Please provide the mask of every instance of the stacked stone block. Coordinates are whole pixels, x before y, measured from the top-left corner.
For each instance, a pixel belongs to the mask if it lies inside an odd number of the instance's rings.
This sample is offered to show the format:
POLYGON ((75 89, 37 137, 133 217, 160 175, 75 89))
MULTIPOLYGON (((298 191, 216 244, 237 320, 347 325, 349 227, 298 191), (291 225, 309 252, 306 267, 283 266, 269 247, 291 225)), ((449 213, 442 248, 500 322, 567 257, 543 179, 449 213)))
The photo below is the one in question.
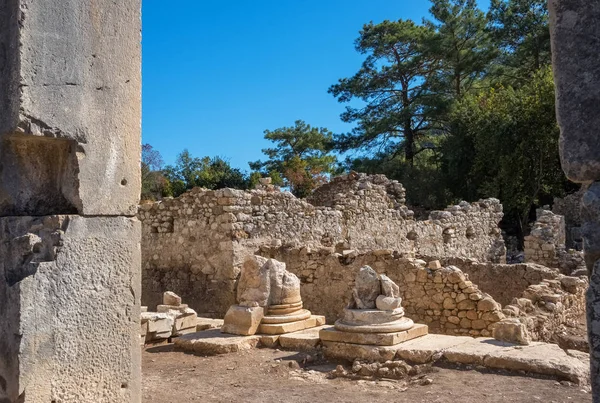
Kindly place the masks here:
POLYGON ((157 312, 148 312, 146 311, 141 313, 141 335, 144 343, 160 342, 170 338, 196 332, 197 328, 198 318, 197 313, 186 304, 182 304, 181 298, 175 293, 169 291, 164 293, 163 298, 163 303, 157 306, 157 312))
POLYGON ((140 189, 140 126, 141 106, 140 1, 123 2, 6 0, 0 3, 0 257, 0 402, 140 402, 140 332, 140 225, 135 217, 140 189))
POLYGON ((569 275, 574 274, 584 273, 585 265, 582 252, 572 249, 567 249, 566 244, 565 220, 563 216, 555 214, 547 209, 537 209, 537 219, 533 225, 530 234, 525 237, 525 262, 537 263, 548 267, 560 269, 565 274, 569 275))

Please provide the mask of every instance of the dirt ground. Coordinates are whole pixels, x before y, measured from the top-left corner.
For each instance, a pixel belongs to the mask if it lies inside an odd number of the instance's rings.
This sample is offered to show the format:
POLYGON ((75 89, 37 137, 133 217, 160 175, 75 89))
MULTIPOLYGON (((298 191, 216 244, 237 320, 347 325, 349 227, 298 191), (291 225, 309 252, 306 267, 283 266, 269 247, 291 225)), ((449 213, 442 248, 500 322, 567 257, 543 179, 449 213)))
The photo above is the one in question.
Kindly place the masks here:
POLYGON ((380 380, 361 380, 341 378, 329 379, 328 375, 337 365, 319 359, 318 355, 268 349, 256 349, 234 354, 209 357, 202 357, 173 351, 171 345, 157 347, 147 348, 143 353, 143 399, 144 403, 231 402, 374 402, 378 401, 401 402, 447 402, 451 403, 524 402, 591 402, 591 396, 578 386, 552 379, 466 367, 458 367, 441 364, 432 368, 431 372, 402 381, 380 380))

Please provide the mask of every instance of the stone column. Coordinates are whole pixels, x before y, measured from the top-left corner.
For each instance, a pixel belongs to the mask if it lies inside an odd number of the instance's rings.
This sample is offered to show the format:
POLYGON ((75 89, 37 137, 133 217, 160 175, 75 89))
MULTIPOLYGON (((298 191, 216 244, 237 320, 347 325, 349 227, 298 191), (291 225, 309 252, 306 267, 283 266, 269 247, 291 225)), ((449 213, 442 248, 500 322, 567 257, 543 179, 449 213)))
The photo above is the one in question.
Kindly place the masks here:
POLYGON ((140 225, 135 217, 140 190, 141 40, 140 0, 114 1, 76 0, 1 0, 0 5, 0 402, 79 402, 141 402, 139 329, 140 309, 140 225))
POLYGON ((587 294, 587 308, 588 330, 591 357, 591 378, 594 397, 593 402, 600 402, 600 51, 600 2, 585 0, 549 0, 554 75, 556 84, 557 116, 561 130, 560 151, 563 169, 570 180, 581 183, 592 183, 583 198, 582 211, 584 250, 586 263, 590 277, 590 284, 587 294))

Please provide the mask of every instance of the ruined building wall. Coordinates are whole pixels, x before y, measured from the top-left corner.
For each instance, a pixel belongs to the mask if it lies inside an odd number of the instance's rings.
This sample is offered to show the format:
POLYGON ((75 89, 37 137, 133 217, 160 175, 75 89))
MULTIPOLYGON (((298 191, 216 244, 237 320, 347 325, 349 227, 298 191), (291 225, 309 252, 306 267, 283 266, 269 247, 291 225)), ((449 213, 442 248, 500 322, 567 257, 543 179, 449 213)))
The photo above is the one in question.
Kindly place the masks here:
MULTIPOLYGON (((546 279, 556 279, 560 274, 557 270, 533 263, 511 264, 501 264, 486 262, 479 262, 473 259, 468 259, 457 257, 439 258, 443 266, 456 266, 463 272, 468 275, 470 280, 477 284, 481 290, 489 294, 502 305, 510 304, 514 298, 521 297, 523 292, 531 285, 538 284, 546 279)), ((420 258, 426 261, 437 259, 437 257, 429 257, 421 256, 420 258)))
POLYGON ((296 198, 289 193, 270 190, 245 191, 226 189, 214 191, 195 189, 177 198, 141 206, 138 216, 143 224, 142 254, 143 258, 143 304, 151 307, 159 303, 163 291, 171 290, 182 296, 192 308, 203 314, 223 315, 234 299, 235 282, 244 257, 258 251, 261 246, 291 246, 304 245, 316 248, 325 247, 340 251, 345 250, 394 249, 407 256, 422 254, 471 257, 486 261, 503 261, 505 252, 504 244, 497 225, 502 217, 502 208, 497 200, 491 199, 470 204, 465 202, 442 211, 432 212, 428 220, 421 221, 412 219, 411 212, 403 204, 400 184, 377 177, 356 174, 335 179, 332 185, 315 193, 325 206, 317 206, 296 198))
POLYGON ((350 255, 330 252, 326 247, 316 250, 305 248, 265 247, 261 248, 261 255, 286 262, 288 270, 300 277, 302 297, 306 308, 326 316, 328 323, 333 323, 342 313, 343 308, 349 303, 356 273, 363 265, 369 265, 379 273, 385 274, 398 284, 407 316, 419 323, 428 324, 430 332, 455 335, 490 336, 494 324, 506 316, 517 317, 525 323, 533 339, 549 341, 560 331, 580 318, 584 311, 584 291, 587 284, 583 279, 568 277, 536 265, 522 265, 518 270, 526 281, 500 282, 494 287, 491 280, 493 276, 510 277, 501 271, 511 265, 487 263, 470 272, 489 270, 488 283, 484 287, 468 274, 455 266, 444 263, 440 269, 428 268, 425 260, 402 257, 388 250, 378 250, 350 255), (493 295, 499 295, 506 303, 501 303, 493 295))
POLYGON ((534 224, 529 235, 525 237, 525 262, 537 263, 552 268, 558 268, 563 273, 569 275, 580 269, 582 273, 585 272, 585 264, 582 252, 575 250, 566 248, 566 242, 565 221, 563 215, 558 215, 546 209, 537 209, 537 219, 534 224))
POLYGON ((566 243, 566 247, 580 250, 582 249, 582 238, 581 229, 582 225, 581 208, 582 197, 589 186, 583 185, 580 190, 564 197, 565 198, 555 198, 553 202, 552 211, 555 214, 564 216, 565 221, 566 243))

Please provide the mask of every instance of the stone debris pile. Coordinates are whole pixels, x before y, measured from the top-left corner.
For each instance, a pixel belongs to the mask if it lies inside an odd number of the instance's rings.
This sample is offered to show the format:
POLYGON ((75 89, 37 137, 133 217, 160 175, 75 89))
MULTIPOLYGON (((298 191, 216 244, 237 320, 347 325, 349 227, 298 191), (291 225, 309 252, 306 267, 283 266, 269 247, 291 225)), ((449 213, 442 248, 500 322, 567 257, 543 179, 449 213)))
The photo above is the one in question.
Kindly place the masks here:
POLYGON ((325 318, 321 316, 313 316, 309 310, 304 309, 300 293, 300 281, 297 276, 287 271, 285 263, 258 256, 248 256, 243 262, 237 293, 238 304, 230 307, 225 316, 221 332, 231 334, 249 336, 257 333, 278 335, 303 330, 325 324, 325 318))
POLYGON ((335 322, 334 329, 322 329, 319 336, 323 341, 371 345, 389 346, 427 334, 427 325, 415 325, 412 320, 404 316, 404 310, 401 305, 402 301, 399 295, 399 288, 387 275, 378 275, 370 266, 364 266, 359 271, 355 280, 350 306, 344 309, 342 317, 335 322))
POLYGON ((141 344, 166 340, 172 337, 176 337, 191 333, 196 332, 198 319, 197 313, 186 304, 182 304, 181 298, 173 292, 168 291, 163 294, 163 304, 157 306, 157 312, 147 312, 147 307, 142 307, 141 320, 141 344))

